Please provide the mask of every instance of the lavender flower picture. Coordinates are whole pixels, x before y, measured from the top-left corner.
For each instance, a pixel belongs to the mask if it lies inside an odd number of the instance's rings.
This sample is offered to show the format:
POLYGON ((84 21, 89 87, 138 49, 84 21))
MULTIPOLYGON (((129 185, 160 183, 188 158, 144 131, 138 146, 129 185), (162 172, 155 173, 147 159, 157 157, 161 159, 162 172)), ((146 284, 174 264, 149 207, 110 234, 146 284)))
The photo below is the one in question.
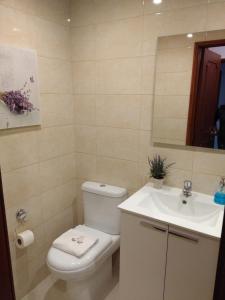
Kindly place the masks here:
POLYGON ((37 74, 37 56, 35 51, 28 49, 22 49, 4 45, 0 45, 0 118, 0 129, 12 128, 37 125, 41 125, 39 97, 39 90, 37 74))

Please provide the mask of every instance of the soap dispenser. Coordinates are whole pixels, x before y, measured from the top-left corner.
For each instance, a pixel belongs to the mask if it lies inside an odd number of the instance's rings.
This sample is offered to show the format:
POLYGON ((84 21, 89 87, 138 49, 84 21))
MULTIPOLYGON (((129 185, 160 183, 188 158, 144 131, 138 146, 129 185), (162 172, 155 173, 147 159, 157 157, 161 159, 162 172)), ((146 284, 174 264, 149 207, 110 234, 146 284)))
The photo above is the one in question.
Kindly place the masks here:
POLYGON ((225 179, 223 176, 220 181, 218 189, 214 196, 214 202, 218 204, 225 205, 225 179))

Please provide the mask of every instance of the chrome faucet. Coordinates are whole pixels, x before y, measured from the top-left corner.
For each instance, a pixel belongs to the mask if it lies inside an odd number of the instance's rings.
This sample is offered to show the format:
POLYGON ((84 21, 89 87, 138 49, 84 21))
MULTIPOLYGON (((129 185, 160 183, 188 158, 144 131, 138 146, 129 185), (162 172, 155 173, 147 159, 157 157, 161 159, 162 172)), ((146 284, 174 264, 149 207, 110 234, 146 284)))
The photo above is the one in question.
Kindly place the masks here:
POLYGON ((192 182, 189 180, 185 180, 184 183, 183 191, 183 195, 186 197, 190 197, 192 194, 192 182))

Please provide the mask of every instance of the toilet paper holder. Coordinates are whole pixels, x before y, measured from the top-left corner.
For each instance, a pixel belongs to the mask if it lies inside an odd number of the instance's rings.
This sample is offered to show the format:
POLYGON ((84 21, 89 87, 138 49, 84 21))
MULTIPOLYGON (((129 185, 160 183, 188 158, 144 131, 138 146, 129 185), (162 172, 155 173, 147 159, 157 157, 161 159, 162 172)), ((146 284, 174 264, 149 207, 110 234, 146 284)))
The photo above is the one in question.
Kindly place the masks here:
POLYGON ((27 221, 27 217, 28 213, 25 209, 18 209, 16 213, 16 218, 18 222, 22 223, 27 221))

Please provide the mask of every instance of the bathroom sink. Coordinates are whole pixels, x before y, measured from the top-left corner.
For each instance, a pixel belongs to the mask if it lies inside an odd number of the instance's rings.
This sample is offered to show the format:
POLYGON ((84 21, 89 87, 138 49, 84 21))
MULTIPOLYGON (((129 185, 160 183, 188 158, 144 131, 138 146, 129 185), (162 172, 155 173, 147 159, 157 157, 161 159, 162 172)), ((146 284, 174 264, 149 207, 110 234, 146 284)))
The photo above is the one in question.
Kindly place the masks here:
POLYGON ((213 202, 213 197, 205 194, 195 192, 189 197, 184 196, 181 189, 164 186, 160 191, 152 187, 150 183, 144 186, 144 187, 134 194, 119 206, 120 209, 164 222, 175 225, 198 232, 215 237, 220 238, 222 229, 224 210, 224 206, 218 205, 213 202))
POLYGON ((208 224, 210 226, 215 226, 219 218, 221 212, 221 208, 216 205, 210 204, 204 201, 204 196, 200 196, 195 193, 190 197, 186 198, 181 195, 173 195, 173 196, 168 193, 156 191, 151 192, 151 202, 148 196, 137 205, 144 208, 158 210, 159 213, 165 214, 179 218, 186 219, 192 222, 208 224))

